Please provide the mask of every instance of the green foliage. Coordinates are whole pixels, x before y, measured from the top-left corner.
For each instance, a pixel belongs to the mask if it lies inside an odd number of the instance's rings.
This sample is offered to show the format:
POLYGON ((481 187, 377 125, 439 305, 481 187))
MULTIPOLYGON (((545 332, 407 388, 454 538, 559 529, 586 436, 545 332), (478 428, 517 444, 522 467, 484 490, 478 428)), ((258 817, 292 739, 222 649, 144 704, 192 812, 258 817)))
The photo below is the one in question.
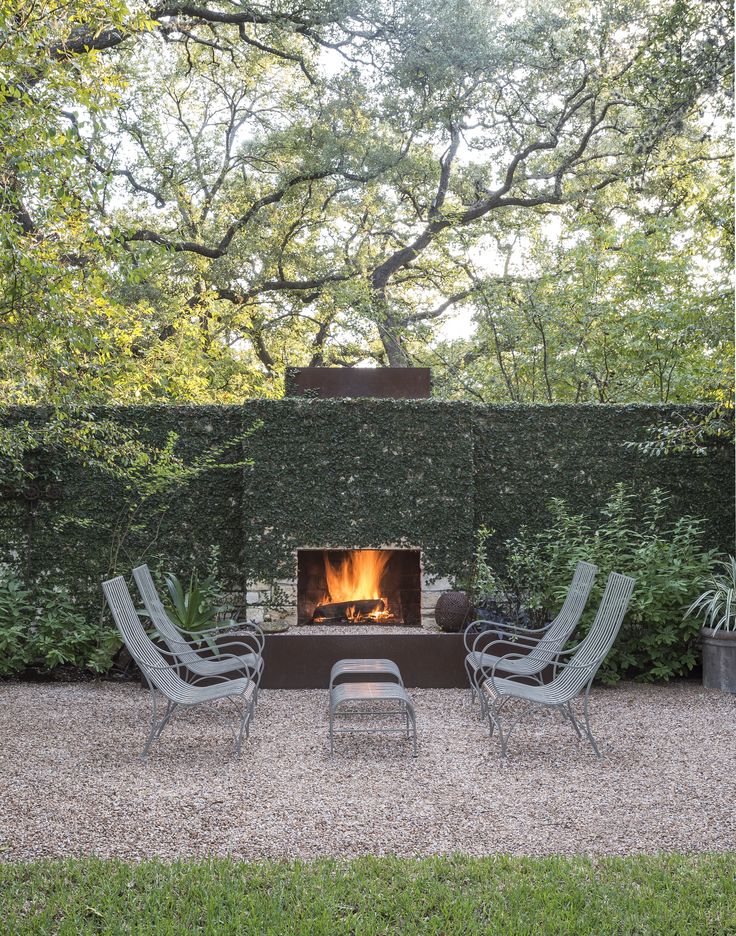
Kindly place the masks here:
POLYGON ((721 388, 714 392, 715 402, 711 408, 705 412, 692 415, 681 414, 676 421, 650 427, 648 431, 649 438, 639 443, 629 442, 624 444, 648 455, 659 456, 681 453, 691 453, 701 457, 711 454, 715 443, 734 447, 734 395, 732 387, 728 390, 721 388))
POLYGON ((712 566, 715 553, 703 548, 703 520, 685 515, 673 521, 666 519, 668 496, 656 488, 643 498, 635 495, 630 486, 618 484, 597 517, 573 513, 561 498, 549 502, 549 524, 543 531, 534 532, 524 529, 508 543, 506 575, 531 608, 539 610, 544 617, 551 617, 559 609, 578 560, 588 560, 600 568, 581 627, 584 634, 591 623, 609 573, 615 571, 635 577, 636 585, 620 634, 600 672, 605 682, 633 676, 647 680, 666 679, 687 674, 695 666, 697 625, 684 614, 712 566))
POLYGON ((263 422, 263 430, 254 435, 248 448, 254 463, 243 471, 242 506, 244 567, 259 581, 296 578, 295 550, 311 546, 336 548, 401 546, 421 549, 423 565, 428 574, 458 574, 465 571, 471 559, 474 491, 472 410, 427 400, 386 400, 370 399, 314 400, 293 398, 276 401, 250 401, 245 410, 263 422))
MULTIPOLYGON (((733 260, 721 224, 714 224, 714 213, 727 217, 731 209, 723 199, 733 183, 713 162, 695 170, 691 157, 701 144, 694 140, 686 147, 681 140, 636 197, 625 196, 628 186, 616 184, 592 202, 573 211, 561 211, 553 226, 547 214, 498 230, 497 249, 508 262, 505 273, 477 271, 471 299, 476 325, 475 335, 429 348, 422 359, 436 368, 438 391, 445 395, 520 402, 672 402, 711 398, 717 387, 733 373, 733 298, 729 283, 733 260), (705 263, 710 274, 701 275, 705 263)), ((678 443, 684 429, 675 423, 663 440, 678 443)))
MULTIPOLYGON (((733 453, 724 447, 705 460, 686 453, 659 460, 622 447, 622 440, 641 437, 650 423, 686 410, 669 407, 496 407, 432 400, 286 400, 250 401, 238 407, 160 406, 100 408, 89 416, 123 426, 136 445, 113 470, 98 470, 80 455, 63 456, 62 446, 34 450, 26 464, 34 483, 3 486, 0 516, 0 559, 15 562, 25 586, 35 590, 37 582, 65 587, 89 621, 100 621, 100 580, 116 569, 125 573, 145 560, 157 576, 171 569, 184 584, 195 571, 200 584, 210 575, 230 594, 244 596, 248 582, 277 582, 296 578, 295 550, 308 547, 403 546, 420 549, 426 573, 468 579, 475 564, 479 592, 487 589, 485 562, 500 577, 505 544, 525 524, 532 535, 550 524, 545 502, 552 496, 564 499, 571 515, 594 516, 614 483, 633 479, 641 502, 654 486, 668 488, 665 528, 687 513, 708 518, 704 544, 731 551, 733 453), (485 526, 482 544, 474 540, 473 531, 485 526)), ((24 408, 6 412, 5 428, 12 430, 12 419, 40 428, 46 411, 24 408)))
POLYGON ((145 860, 133 863, 93 858, 0 864, 0 914, 12 936, 71 936, 194 933, 210 936, 335 936, 339 934, 423 936, 653 936, 731 936, 736 930, 736 857, 731 853, 708 855, 657 854, 622 857, 512 857, 499 855, 477 858, 459 855, 413 859, 369 855, 351 861, 324 859, 307 862, 259 861, 241 862, 228 858, 172 862, 145 860))
POLYGON ((590 0, 556 9, 525 3, 508 16, 498 4, 423 0, 354 4, 309 0, 296 6, 267 0, 257 10, 157 7, 117 0, 3 0, 0 6, 0 134, 2 141, 0 220, 0 392, 16 403, 236 402, 250 396, 280 396, 282 371, 290 364, 433 362, 442 395, 488 401, 686 401, 703 398, 730 371, 730 96, 732 21, 723 3, 629 0, 604 7, 590 0), (458 340, 440 341, 448 318, 463 311, 458 340))
POLYGON ((209 629, 216 625, 217 617, 225 608, 213 603, 212 598, 217 589, 216 583, 210 578, 200 582, 196 573, 191 574, 188 587, 185 589, 177 576, 172 573, 165 573, 165 579, 171 610, 169 616, 177 628, 190 634, 209 629))
POLYGON ((705 584, 710 585, 688 608, 687 615, 695 615, 703 618, 704 625, 715 630, 736 631, 736 558, 730 556, 728 561, 719 563, 722 573, 717 573, 706 580, 705 584))
POLYGON ((64 587, 40 587, 37 597, 39 608, 29 640, 28 665, 42 672, 49 672, 59 666, 66 665, 99 673, 107 671, 111 667, 114 654, 120 645, 117 631, 109 627, 101 628, 98 622, 82 612, 64 587))
POLYGON ((476 605, 487 596, 497 594, 501 589, 502 585, 488 558, 489 541, 494 531, 482 525, 474 534, 474 549, 470 575, 466 582, 461 578, 457 584, 459 588, 467 591, 472 605, 476 605))
POLYGON ((67 665, 100 673, 109 670, 115 652, 120 644, 115 631, 101 628, 97 622, 91 622, 79 609, 66 589, 60 586, 54 588, 39 586, 32 588, 25 587, 18 577, 6 567, 0 576, 0 676, 12 676, 30 668, 42 673, 49 673, 58 666, 67 665))
POLYGON ((29 661, 29 637, 32 623, 35 617, 36 609, 31 599, 31 592, 8 568, 3 568, 0 578, 0 677, 13 675, 23 670, 29 661))

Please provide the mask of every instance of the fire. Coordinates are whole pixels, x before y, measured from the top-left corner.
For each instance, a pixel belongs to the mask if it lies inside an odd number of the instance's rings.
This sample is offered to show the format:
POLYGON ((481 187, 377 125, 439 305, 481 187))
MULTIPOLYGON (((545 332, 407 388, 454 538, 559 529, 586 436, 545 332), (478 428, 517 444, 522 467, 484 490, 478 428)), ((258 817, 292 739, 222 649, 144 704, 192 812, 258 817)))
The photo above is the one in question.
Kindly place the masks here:
MULTIPOLYGON (((343 560, 333 560, 328 552, 324 553, 325 572, 328 590, 326 601, 335 603, 376 599, 383 599, 383 609, 370 612, 369 616, 378 618, 390 615, 387 598, 381 592, 381 580, 386 567, 391 557, 391 552, 386 550, 367 550, 354 550, 348 553, 343 560)), ((352 620, 356 615, 355 607, 349 607, 346 616, 352 620)))

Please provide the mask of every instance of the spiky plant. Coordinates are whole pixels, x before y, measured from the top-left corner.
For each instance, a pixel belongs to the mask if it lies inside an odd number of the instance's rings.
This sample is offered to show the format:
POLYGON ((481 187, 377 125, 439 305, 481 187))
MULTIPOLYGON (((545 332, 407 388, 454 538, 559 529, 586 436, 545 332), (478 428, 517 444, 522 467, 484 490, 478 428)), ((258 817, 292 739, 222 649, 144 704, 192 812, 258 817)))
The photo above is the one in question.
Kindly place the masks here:
POLYGON ((723 569, 723 573, 716 573, 707 580, 706 584, 711 586, 698 597, 690 606, 686 612, 686 616, 692 615, 701 616, 704 620, 704 624, 713 630, 736 631, 736 558, 730 555, 728 561, 718 563, 723 569))

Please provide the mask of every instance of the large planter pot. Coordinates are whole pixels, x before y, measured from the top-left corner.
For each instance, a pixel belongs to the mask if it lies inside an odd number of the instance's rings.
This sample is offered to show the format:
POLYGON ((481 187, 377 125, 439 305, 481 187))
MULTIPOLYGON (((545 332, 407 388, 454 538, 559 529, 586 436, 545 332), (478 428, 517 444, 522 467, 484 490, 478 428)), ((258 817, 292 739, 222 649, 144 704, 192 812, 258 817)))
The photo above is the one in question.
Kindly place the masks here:
POLYGON ((703 659, 703 684, 705 688, 716 689, 725 692, 736 693, 736 631, 727 631, 719 630, 714 632, 711 628, 703 627, 701 631, 703 659))

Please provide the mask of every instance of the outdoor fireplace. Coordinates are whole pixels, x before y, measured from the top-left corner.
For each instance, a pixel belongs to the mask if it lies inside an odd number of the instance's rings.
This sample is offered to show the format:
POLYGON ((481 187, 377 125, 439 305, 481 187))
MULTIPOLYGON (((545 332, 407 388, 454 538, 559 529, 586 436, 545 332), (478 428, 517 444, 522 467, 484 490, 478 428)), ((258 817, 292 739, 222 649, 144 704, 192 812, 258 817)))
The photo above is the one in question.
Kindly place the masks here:
POLYGON ((421 625, 421 587, 419 550, 403 549, 303 549, 297 551, 297 624, 421 625))

